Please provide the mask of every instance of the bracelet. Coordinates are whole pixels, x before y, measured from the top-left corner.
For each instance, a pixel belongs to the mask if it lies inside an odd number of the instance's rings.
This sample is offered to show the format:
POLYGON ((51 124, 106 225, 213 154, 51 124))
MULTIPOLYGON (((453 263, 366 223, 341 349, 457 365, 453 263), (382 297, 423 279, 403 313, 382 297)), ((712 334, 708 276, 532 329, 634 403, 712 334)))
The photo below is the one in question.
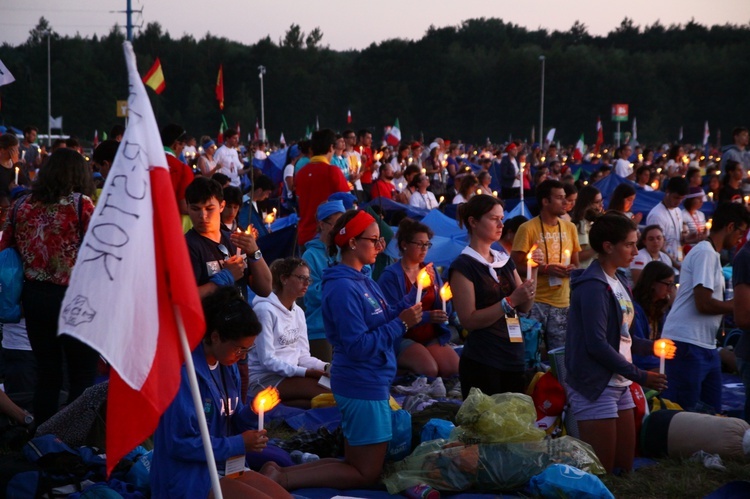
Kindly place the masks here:
POLYGON ((515 314, 515 310, 512 306, 510 300, 506 297, 501 300, 501 305, 503 312, 507 315, 513 315, 515 314))
POLYGON ((510 308, 515 310, 515 307, 514 307, 510 298, 510 296, 506 296, 505 299, 510 307, 510 308))
POLYGON ((408 331, 409 327, 408 325, 405 321, 401 320, 402 323, 404 327, 404 333, 406 333, 408 331))

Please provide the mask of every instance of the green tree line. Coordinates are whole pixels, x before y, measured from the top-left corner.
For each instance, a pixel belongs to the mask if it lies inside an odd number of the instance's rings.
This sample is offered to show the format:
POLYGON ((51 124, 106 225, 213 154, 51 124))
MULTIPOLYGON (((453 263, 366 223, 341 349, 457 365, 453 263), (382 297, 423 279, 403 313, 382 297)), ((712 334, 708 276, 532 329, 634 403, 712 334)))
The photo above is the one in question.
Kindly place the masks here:
MULTIPOLYGON (((628 18, 605 36, 590 36, 586 26, 577 22, 567 31, 532 30, 497 19, 479 18, 442 28, 430 27, 419 40, 394 39, 372 44, 363 50, 333 51, 324 44, 324 34, 317 27, 307 34, 295 23, 278 42, 266 37, 249 46, 207 33, 200 41, 189 35, 174 39, 157 23, 150 23, 133 40, 141 74, 145 74, 157 57, 161 60, 167 87, 160 96, 149 91, 158 122, 181 122, 192 135, 217 134, 222 117, 214 93, 219 64, 224 64, 225 116, 230 126, 240 125, 243 137, 253 130, 261 112, 258 65, 268 68, 264 80, 266 130, 274 142, 283 131, 287 140, 298 138, 318 119, 321 127, 345 129, 347 109, 352 111, 354 128, 370 128, 378 140, 384 128, 399 118, 404 140, 439 136, 473 142, 531 139, 532 127, 539 125, 542 54, 545 58, 544 131, 556 126, 559 140, 572 144, 583 132, 587 142, 594 142, 596 117, 601 117, 608 140, 612 139, 611 104, 629 103, 631 120, 636 116, 640 142, 676 141, 679 128, 684 126, 684 140, 696 142, 702 138, 704 120, 709 122, 712 142, 721 129, 726 144, 733 126, 748 124, 750 65, 750 25, 704 26, 694 21, 683 25, 638 27, 628 18)), ((0 89, 0 123, 21 127, 32 123, 47 131, 47 29, 51 34, 52 116, 64 116, 64 132, 85 140, 123 120, 116 117, 116 101, 127 99, 127 77, 121 46, 126 36, 118 25, 102 37, 59 36, 43 17, 23 45, 0 45, 0 57, 17 81, 0 89)))

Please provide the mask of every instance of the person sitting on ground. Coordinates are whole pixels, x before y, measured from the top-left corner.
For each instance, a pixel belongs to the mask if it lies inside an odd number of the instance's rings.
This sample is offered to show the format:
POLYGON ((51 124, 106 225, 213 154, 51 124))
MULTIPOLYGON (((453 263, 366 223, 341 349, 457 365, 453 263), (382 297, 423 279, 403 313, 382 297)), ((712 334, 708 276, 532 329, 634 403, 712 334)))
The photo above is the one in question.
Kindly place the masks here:
POLYGON ((631 277, 634 287, 639 281, 640 275, 645 266, 650 262, 655 261, 660 261, 672 267, 672 261, 667 254, 662 251, 664 244, 664 235, 661 226, 654 224, 646 227, 641 234, 638 246, 640 249, 630 266, 631 277))
POLYGON ((460 204, 467 201, 476 194, 478 182, 477 178, 472 174, 467 174, 461 178, 457 195, 453 199, 452 204, 460 204))
POLYGON ((418 273, 425 268, 430 276, 431 285, 423 289, 421 301, 423 310, 422 322, 405 334, 397 348, 397 366, 415 373, 433 378, 437 376, 449 377, 458 373, 458 356, 455 351, 448 343, 451 333, 447 327, 448 315, 452 310, 452 305, 448 304, 447 313, 443 311, 439 291, 443 281, 430 264, 425 264, 424 260, 431 245, 432 231, 428 226, 409 218, 405 218, 400 222, 397 237, 399 251, 402 256, 401 260, 387 267, 381 275, 378 282, 388 302, 397 303, 415 287, 418 273))
POLYGON ((439 204, 434 195, 428 188, 430 185, 430 181, 426 174, 417 173, 413 178, 409 185, 410 187, 415 189, 410 198, 409 204, 413 207, 426 209, 430 210, 438 207, 439 204))
MULTIPOLYGON (((255 472, 247 470, 235 479, 223 477, 226 466, 237 459, 244 471, 246 460, 245 453, 259 453, 267 447, 266 429, 257 431, 257 418, 242 401, 239 374, 236 363, 247 355, 261 329, 261 325, 251 307, 233 287, 222 287, 202 301, 206 321, 206 332, 202 342, 191 352, 216 464, 212 463, 222 477, 219 482, 224 497, 283 498, 292 497, 274 482, 255 472)), ((154 448, 150 477, 152 497, 214 497, 187 373, 184 365, 181 370, 181 383, 176 397, 162 416, 154 436, 154 448)))
MULTIPOLYGON (((311 355, 326 362, 330 362, 332 357, 332 347, 326 336, 326 331, 323 321, 321 304, 322 294, 322 277, 324 270, 334 265, 338 257, 329 257, 326 245, 331 229, 340 216, 346 211, 344 204, 341 200, 323 202, 318 208, 316 214, 318 225, 318 234, 304 245, 305 250, 301 257, 308 264, 312 281, 304 298, 306 320, 310 351, 311 355)), ((341 193, 353 198, 353 194, 341 193)))
POLYGON ((330 391, 318 384, 320 378, 327 375, 325 371, 330 366, 323 361, 311 356, 309 345, 304 311, 296 304, 296 300, 303 298, 311 282, 310 270, 306 262, 296 257, 275 260, 271 266, 274 291, 266 298, 257 296, 252 303, 263 329, 248 357, 250 377, 249 397, 253 397, 259 392, 269 386, 278 388, 281 400, 285 405, 307 409, 311 408, 311 398, 330 391))
MULTIPOLYGON (((658 261, 651 261, 644 267, 639 279, 633 290, 633 303, 635 310, 635 322, 632 331, 634 337, 655 340, 660 338, 665 319, 675 297, 675 272, 669 263, 658 261)), ((659 360, 652 352, 644 355, 633 354, 633 360, 635 365, 644 370, 652 370, 659 366, 659 360)))

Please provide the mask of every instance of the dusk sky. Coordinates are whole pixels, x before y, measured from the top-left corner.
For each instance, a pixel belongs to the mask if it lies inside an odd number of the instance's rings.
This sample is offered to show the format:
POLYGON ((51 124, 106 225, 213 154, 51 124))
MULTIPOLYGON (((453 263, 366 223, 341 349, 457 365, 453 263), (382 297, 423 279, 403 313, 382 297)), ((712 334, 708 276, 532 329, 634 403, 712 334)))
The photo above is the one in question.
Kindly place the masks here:
MULTIPOLYGON (((132 0, 133 10, 143 9, 142 14, 134 14, 134 25, 157 22, 176 39, 187 33, 200 40, 206 33, 251 45, 267 35, 277 44, 292 23, 297 23, 306 34, 318 26, 324 34, 322 44, 335 50, 362 49, 371 44, 394 38, 420 39, 431 24, 438 27, 459 25, 463 20, 482 17, 497 18, 531 29, 566 30, 577 20, 585 24, 592 35, 604 35, 616 28, 626 15, 643 28, 659 20, 663 25, 684 24, 692 20, 707 26, 718 24, 748 25, 750 21, 750 0, 628 0, 617 2, 598 0, 528 0, 522 1, 500 0, 379 0, 371 2, 332 0, 277 0, 273 1, 221 0, 216 2, 193 0, 132 0)), ((21 44, 28 38, 28 33, 42 16, 48 19, 56 32, 62 35, 80 35, 106 34, 114 24, 125 25, 125 14, 111 11, 125 11, 127 0, 66 0, 59 2, 44 0, 26 0, 19 2, 0 0, 0 43, 21 44)))

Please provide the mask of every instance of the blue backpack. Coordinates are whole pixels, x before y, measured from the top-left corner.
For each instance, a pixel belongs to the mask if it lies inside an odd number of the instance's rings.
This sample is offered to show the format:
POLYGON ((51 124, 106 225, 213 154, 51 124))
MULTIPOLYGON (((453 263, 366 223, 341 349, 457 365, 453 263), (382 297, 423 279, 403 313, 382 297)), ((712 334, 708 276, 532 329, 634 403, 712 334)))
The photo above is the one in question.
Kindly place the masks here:
MULTIPOLYGON (((24 277, 23 272, 23 265, 20 255, 13 245, 0 252, 0 322, 7 323, 18 323, 21 318, 21 305, 20 303, 24 277)), ((9 226, 13 228, 15 237, 15 224, 16 214, 19 207, 25 200, 27 196, 24 196, 15 203, 12 210, 9 222, 9 226)))

